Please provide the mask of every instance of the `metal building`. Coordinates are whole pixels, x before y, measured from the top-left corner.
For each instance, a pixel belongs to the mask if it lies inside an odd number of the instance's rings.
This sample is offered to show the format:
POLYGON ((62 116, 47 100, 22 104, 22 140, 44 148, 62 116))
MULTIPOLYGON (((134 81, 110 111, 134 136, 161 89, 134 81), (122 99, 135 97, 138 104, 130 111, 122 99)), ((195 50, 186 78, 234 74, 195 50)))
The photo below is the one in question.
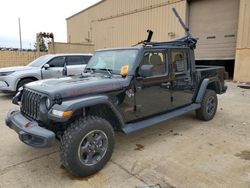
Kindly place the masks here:
POLYGON ((234 69, 234 79, 241 81, 250 81, 250 74, 245 70, 250 70, 250 38, 249 34, 250 30, 250 0, 103 0, 98 3, 86 9, 67 18, 67 37, 69 43, 88 43, 93 44, 95 49, 123 46, 130 46, 140 41, 145 39, 147 35, 146 30, 150 29, 154 31, 153 40, 157 41, 162 40, 166 40, 178 37, 184 35, 184 32, 171 10, 174 6, 189 26, 192 34, 199 39, 196 52, 196 58, 200 62, 206 62, 225 65, 228 68, 234 69))

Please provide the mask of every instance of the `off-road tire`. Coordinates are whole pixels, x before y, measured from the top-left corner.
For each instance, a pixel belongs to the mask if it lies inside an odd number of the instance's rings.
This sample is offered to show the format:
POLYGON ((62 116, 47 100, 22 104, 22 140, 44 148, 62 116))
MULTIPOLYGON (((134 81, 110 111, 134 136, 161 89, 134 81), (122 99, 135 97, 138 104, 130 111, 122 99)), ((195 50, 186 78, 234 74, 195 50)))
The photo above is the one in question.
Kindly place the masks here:
POLYGON ((211 120, 215 116, 217 108, 218 102, 217 95, 215 91, 213 90, 207 89, 204 96, 202 101, 201 104, 201 109, 200 107, 197 111, 196 109, 196 117, 201 120, 207 121, 211 120))
POLYGON ((82 117, 79 118, 72 123, 64 133, 61 139, 61 144, 60 148, 61 152, 60 154, 62 163, 65 168, 74 176, 88 176, 93 174, 97 172, 102 169, 112 156, 115 141, 114 140, 114 132, 113 128, 107 120, 94 116, 89 116, 84 118, 82 117), (107 136, 104 137, 107 138, 106 151, 104 155, 101 159, 95 160, 99 162, 90 165, 84 164, 82 157, 79 153, 82 142, 86 139, 89 134, 93 134, 91 133, 97 130, 107 136))
POLYGON ((18 91, 18 89, 26 84, 34 81, 33 79, 27 78, 28 79, 24 79, 18 82, 16 90, 17 93, 18 91))

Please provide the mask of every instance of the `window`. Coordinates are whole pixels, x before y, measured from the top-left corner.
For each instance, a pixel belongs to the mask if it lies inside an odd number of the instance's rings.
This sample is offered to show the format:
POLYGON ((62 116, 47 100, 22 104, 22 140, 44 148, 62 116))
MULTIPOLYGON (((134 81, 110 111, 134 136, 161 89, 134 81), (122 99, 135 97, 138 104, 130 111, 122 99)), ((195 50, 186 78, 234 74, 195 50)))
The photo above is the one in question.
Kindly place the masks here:
POLYGON ((143 61, 142 61, 141 65, 151 65, 155 66, 153 68, 153 76, 160 75, 162 75, 166 73, 166 69, 165 56, 163 52, 146 52, 144 55, 143 61))
POLYGON ((173 72, 175 72, 177 74, 186 74, 187 70, 188 70, 188 66, 187 55, 186 50, 180 49, 176 49, 171 51, 171 59, 173 67, 173 72))
POLYGON ((83 56, 85 62, 88 63, 92 56, 83 56))
POLYGON ((86 64, 82 56, 68 56, 67 59, 67 65, 79 65, 86 64))
POLYGON ((63 56, 59 56, 61 57, 56 57, 52 59, 49 63, 50 67, 64 67, 65 61, 65 57, 63 56))
POLYGON ((90 59, 86 68, 95 69, 110 69, 112 73, 113 72, 118 73, 120 74, 121 70, 122 67, 126 65, 130 68, 129 69, 128 71, 130 71, 133 66, 133 65, 138 53, 138 50, 127 49, 125 50, 108 50, 100 51, 96 52, 94 56, 90 59))

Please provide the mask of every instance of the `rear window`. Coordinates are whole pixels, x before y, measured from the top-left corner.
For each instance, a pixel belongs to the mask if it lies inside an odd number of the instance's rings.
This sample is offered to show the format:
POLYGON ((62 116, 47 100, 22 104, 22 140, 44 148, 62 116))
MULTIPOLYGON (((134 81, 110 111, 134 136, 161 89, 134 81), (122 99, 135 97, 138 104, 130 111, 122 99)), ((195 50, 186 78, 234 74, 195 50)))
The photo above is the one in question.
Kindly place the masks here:
POLYGON ((83 57, 86 63, 88 63, 92 56, 85 56, 83 57))
POLYGON ((88 63, 84 60, 84 56, 68 56, 67 59, 67 65, 79 65, 86 64, 88 63))

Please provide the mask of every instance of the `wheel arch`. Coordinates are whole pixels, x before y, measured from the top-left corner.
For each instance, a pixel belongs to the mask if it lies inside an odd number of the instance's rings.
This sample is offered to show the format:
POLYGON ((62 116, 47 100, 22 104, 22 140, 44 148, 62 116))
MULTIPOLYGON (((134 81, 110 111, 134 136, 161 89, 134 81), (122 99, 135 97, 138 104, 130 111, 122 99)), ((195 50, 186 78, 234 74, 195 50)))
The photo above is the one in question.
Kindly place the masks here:
POLYGON ((112 126, 115 130, 121 130, 122 127, 124 127, 124 122, 123 117, 122 117, 120 112, 112 105, 108 103, 99 103, 101 104, 92 105, 85 108, 87 117, 88 116, 97 116, 102 118, 108 121, 112 126))
POLYGON ((196 103, 200 103, 202 100, 205 94, 207 88, 208 89, 213 90, 218 94, 222 93, 221 92, 221 85, 219 79, 215 77, 211 78, 207 78, 203 80, 197 93, 195 101, 196 103))
POLYGON ((61 122, 66 122, 74 119, 78 116, 86 116, 90 115, 93 116, 97 116, 106 119, 112 126, 115 129, 121 130, 121 128, 125 126, 124 118, 118 108, 109 100, 108 96, 107 96, 101 95, 103 96, 96 96, 86 97, 81 99, 77 99, 63 102, 61 105, 57 104, 55 104, 52 108, 57 110, 66 111, 70 110, 73 111, 73 115, 69 118, 64 119, 60 119, 56 118, 51 115, 49 115, 50 119, 52 119, 61 122))
POLYGON ((26 76, 19 78, 16 82, 15 87, 16 89, 18 85, 22 80, 29 79, 33 79, 31 80, 36 81, 40 79, 34 76, 26 76))

